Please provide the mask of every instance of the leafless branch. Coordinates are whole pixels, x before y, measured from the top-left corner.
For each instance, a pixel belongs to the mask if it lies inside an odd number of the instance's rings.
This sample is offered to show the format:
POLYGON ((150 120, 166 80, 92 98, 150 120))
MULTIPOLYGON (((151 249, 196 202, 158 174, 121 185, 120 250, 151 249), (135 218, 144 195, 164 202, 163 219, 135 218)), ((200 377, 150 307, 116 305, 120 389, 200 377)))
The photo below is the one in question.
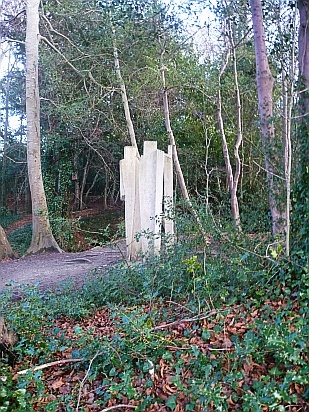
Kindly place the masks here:
POLYGON ((76 412, 78 412, 79 408, 80 400, 81 400, 82 392, 85 382, 88 376, 91 369, 92 364, 95 359, 100 355, 103 353, 98 351, 95 355, 90 361, 88 368, 84 377, 82 381, 81 382, 79 390, 78 399, 77 401, 76 412))
POLYGON ((67 363, 73 363, 80 362, 84 360, 83 358, 77 358, 73 359, 67 359, 55 361, 37 366, 32 368, 30 368, 23 370, 17 372, 17 375, 24 375, 28 372, 31 371, 33 372, 54 366, 61 365, 67 363))
POLYGON ((160 330, 167 328, 171 326, 177 325, 181 323, 188 322, 193 322, 203 320, 208 318, 217 314, 218 312, 217 310, 213 310, 205 314, 203 314, 197 315, 191 318, 188 318, 177 320, 173 322, 166 324, 159 325, 152 328, 151 327, 151 331, 160 330))
POLYGON ((133 405, 120 404, 119 405, 115 405, 104 409, 98 412, 106 412, 119 409, 122 408, 128 408, 135 409, 138 407, 133 405))

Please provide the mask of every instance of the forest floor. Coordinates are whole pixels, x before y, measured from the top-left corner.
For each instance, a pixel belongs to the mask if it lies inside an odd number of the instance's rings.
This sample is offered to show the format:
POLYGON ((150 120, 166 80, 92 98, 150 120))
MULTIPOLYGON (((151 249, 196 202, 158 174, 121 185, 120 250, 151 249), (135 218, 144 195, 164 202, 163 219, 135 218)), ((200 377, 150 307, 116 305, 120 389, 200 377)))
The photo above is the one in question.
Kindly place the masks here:
MULTIPOLYGON (((120 241, 111 246, 97 247, 80 252, 46 253, 35 255, 24 256, 19 258, 0 262, 0 292, 8 285, 12 284, 17 288, 23 285, 37 285, 41 291, 52 290, 60 290, 63 284, 72 280, 77 287, 82 287, 85 280, 89 280, 89 274, 95 275, 96 270, 102 270, 117 262, 122 261, 125 257, 125 241, 120 241)), ((29 214, 11 224, 6 230, 7 233, 11 233, 16 230, 20 229, 30 223, 32 218, 29 214)), ((98 214, 100 212, 94 208, 89 210, 84 215, 98 214)))
POLYGON ((3 262, 0 262, 0 292, 4 289, 6 285, 14 284, 15 287, 28 284, 37 284, 40 290, 58 290, 65 281, 73 281, 78 287, 82 286, 90 273, 95 273, 96 269, 106 268, 111 265, 124 259, 125 253, 125 243, 120 241, 117 246, 109 247, 96 247, 86 251, 74 253, 47 253, 36 255, 29 255, 21 258, 3 262))
MULTIPOLYGON (((274 411, 309 412, 308 347, 308 313, 307 290, 301 282, 287 284, 277 279, 270 290, 251 289, 246 297, 239 294, 239 289, 235 289, 237 299, 213 301, 212 289, 195 289, 199 278, 195 275, 193 294, 185 292, 181 300, 181 290, 177 288, 177 272, 170 274, 171 268, 168 264, 165 270, 157 270, 149 275, 130 265, 130 271, 116 272, 116 279, 102 277, 102 270, 125 259, 125 241, 121 241, 113 246, 97 247, 78 253, 49 253, 28 256, 0 263, 0 292, 14 281, 14 298, 21 296, 21 285, 29 284, 38 286, 40 291, 61 291, 66 281, 73 284, 68 294, 45 294, 31 295, 27 304, 23 304, 23 300, 5 301, 1 309, 11 328, 20 333, 16 353, 16 362, 2 372, 0 359, 0 376, 6 376, 4 395, 0 396, 0 410, 5 399, 14 411, 99 412, 115 411, 128 412, 133 410, 149 412, 256 411, 267 412, 274 411), (179 291, 175 301, 171 298, 152 298, 163 283, 168 287, 169 276, 173 276, 172 288, 179 291), (121 295, 132 294, 132 306, 123 306, 121 295), (75 290, 85 284, 90 284, 93 278, 93 285, 83 294, 75 294, 75 290), (151 295, 143 289, 145 281, 152 288, 151 295), (143 283, 136 281, 142 273, 143 283)), ((199 267, 193 256, 185 261, 188 269, 194 270, 199 267)), ((28 217, 13 226, 13 230, 29 223, 28 217)), ((216 260, 220 252, 214 243, 216 260)), ((248 269, 238 263, 239 271, 248 269)), ((223 279, 222 288, 228 287, 223 279)))

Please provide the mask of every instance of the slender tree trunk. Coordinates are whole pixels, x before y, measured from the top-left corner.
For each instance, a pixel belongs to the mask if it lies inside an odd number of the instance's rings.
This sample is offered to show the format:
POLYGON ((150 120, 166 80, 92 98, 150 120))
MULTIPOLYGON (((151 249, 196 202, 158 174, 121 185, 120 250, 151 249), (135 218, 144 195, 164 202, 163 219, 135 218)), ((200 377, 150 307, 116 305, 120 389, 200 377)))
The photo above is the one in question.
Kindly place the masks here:
POLYGON ((302 159, 303 173, 309 174, 308 170, 309 152, 309 141, 308 137, 309 125, 308 127, 309 119, 309 0, 299 0, 298 2, 300 22, 298 43, 299 53, 299 83, 300 87, 299 96, 299 112, 301 125, 304 133, 299 140, 300 148, 300 152, 302 159))
POLYGON ((135 133, 130 111, 127 94, 126 90, 126 86, 121 73, 120 64, 118 53, 117 43, 116 38, 116 33, 114 28, 112 28, 113 38, 113 46, 114 60, 116 75, 118 79, 121 92, 122 101, 124 110, 127 127, 131 142, 131 145, 137 149, 138 157, 139 153, 136 140, 135 133))
POLYGON ((285 231, 286 233, 286 237, 285 248, 286 256, 290 256, 290 208, 291 198, 290 200, 291 192, 291 108, 292 104, 291 101, 292 93, 289 97, 289 90, 286 73, 282 68, 282 98, 283 104, 282 125, 283 147, 283 155, 284 169, 286 189, 286 227, 285 231))
POLYGON ((204 229, 199 217, 190 199, 188 191, 186 185, 179 160, 178 155, 176 144, 173 132, 170 121, 170 116, 165 76, 165 68, 163 64, 161 64, 161 78, 163 89, 162 91, 164 115, 166 128, 172 148, 172 155, 176 173, 178 182, 183 196, 187 204, 189 209, 193 216, 206 243, 209 243, 209 237, 204 229))
POLYGON ((285 228, 285 213, 281 198, 282 185, 278 177, 279 172, 276 168, 278 165, 278 156, 276 155, 275 140, 275 132, 273 118, 273 102, 272 98, 274 81, 269 66, 265 41, 265 34, 263 24, 263 18, 261 0, 250 0, 251 6, 255 48, 256 62, 256 73, 260 120, 261 128, 261 137, 265 160, 265 166, 267 177, 269 202, 272 221, 272 231, 273 235, 282 234, 285 228))
POLYGON ((80 200, 79 209, 79 210, 83 210, 85 206, 84 199, 84 193, 86 185, 87 178, 89 170, 90 164, 90 150, 89 152, 88 150, 86 163, 83 169, 82 183, 81 181, 79 196, 80 194, 79 202, 80 200))
POLYGON ((75 149, 73 157, 73 163, 74 173, 73 177, 74 183, 74 198, 73 207, 74 211, 80 210, 80 188, 78 172, 78 160, 79 154, 77 150, 78 149, 75 149))
POLYGON ((232 215, 236 226, 238 226, 240 222, 239 219, 239 210, 238 206, 237 197, 236 198, 232 196, 233 188, 233 173, 230 158, 228 146, 226 138, 223 119, 222 114, 222 107, 221 84, 221 79, 224 72, 227 66, 229 59, 230 54, 227 50, 226 58, 220 71, 219 76, 218 94, 217 103, 217 115, 220 133, 221 134, 222 146, 223 153, 226 171, 227 181, 228 189, 229 187, 231 209, 232 215))
MULTIPOLYGON (((285 198, 286 204, 286 217, 285 240, 285 253, 288 258, 290 254, 291 204, 291 180, 292 158, 292 144, 291 135, 292 113, 294 102, 294 90, 295 68, 295 53, 296 25, 297 9, 295 8, 293 12, 293 21, 291 33, 291 48, 289 52, 283 54, 281 66, 282 96, 282 131, 283 153, 283 166, 284 170, 286 194, 285 198)), ((282 11, 280 2, 279 6, 277 22, 280 36, 285 36, 281 26, 281 21, 282 11)))
POLYGON ((239 89, 235 47, 233 39, 233 34, 229 22, 228 26, 229 40, 231 45, 233 61, 233 70, 236 95, 237 130, 237 137, 234 148, 235 168, 235 173, 233 173, 226 136, 225 133, 224 124, 222 114, 221 80, 223 74, 227 66, 231 52, 227 51, 226 59, 220 71, 219 76, 218 98, 217 105, 217 113, 219 126, 222 142, 223 153, 225 162, 228 185, 230 196, 230 200, 232 216, 236 227, 241 231, 240 220, 239 207, 237 193, 239 180, 241 172, 241 165, 239 153, 239 148, 241 144, 242 140, 241 113, 241 106, 239 89))
POLYGON ((297 177, 297 181, 295 187, 295 194, 296 202, 293 208, 293 242, 297 250, 302 252, 306 260, 307 267, 309 264, 309 173, 309 82, 309 0, 298 0, 299 18, 298 48, 299 56, 299 85, 298 108, 299 119, 297 125, 297 145, 298 143, 297 169, 296 173, 297 177))
POLYGON ((213 173, 213 169, 212 167, 209 171, 208 167, 210 146, 211 142, 211 138, 209 137, 206 124, 203 125, 205 137, 205 146, 206 150, 205 155, 205 160, 204 167, 206 178, 206 183, 205 188, 206 196, 205 194, 206 200, 206 207, 207 213, 209 210, 209 192, 210 178, 212 171, 213 173))
POLYGON ((239 152, 239 150, 243 140, 242 128, 241 103, 240 93, 238 79, 237 61, 236 54, 236 47, 235 47, 233 35, 231 27, 229 27, 230 39, 231 46, 232 50, 233 66, 233 71, 235 88, 236 98, 236 114, 237 134, 236 141, 234 146, 234 150, 235 168, 233 179, 233 184, 231 196, 231 202, 233 202, 235 211, 234 220, 236 225, 240 230, 240 218, 239 209, 238 198, 237 194, 239 181, 241 176, 242 167, 239 152))
POLYGON ((27 125, 27 156, 29 183, 30 187, 32 204, 32 241, 27 253, 37 253, 49 250, 57 251, 61 251, 52 234, 49 221, 46 199, 43 184, 41 165, 40 140, 40 108, 38 78, 38 55, 39 33, 39 6, 40 0, 26 0, 26 7, 27 22, 26 29, 26 103, 27 125))
POLYGON ((17 257, 13 251, 11 246, 7 239, 5 232, 1 225, 0 226, 0 261, 4 259, 17 257))
POLYGON ((6 83, 4 87, 5 95, 5 116, 4 125, 3 142, 2 165, 1 200, 1 207, 6 207, 6 203, 7 185, 6 181, 7 163, 8 140, 9 140, 8 136, 9 124, 9 92, 11 80, 10 69, 10 60, 11 54, 9 51, 8 56, 8 67, 6 83))

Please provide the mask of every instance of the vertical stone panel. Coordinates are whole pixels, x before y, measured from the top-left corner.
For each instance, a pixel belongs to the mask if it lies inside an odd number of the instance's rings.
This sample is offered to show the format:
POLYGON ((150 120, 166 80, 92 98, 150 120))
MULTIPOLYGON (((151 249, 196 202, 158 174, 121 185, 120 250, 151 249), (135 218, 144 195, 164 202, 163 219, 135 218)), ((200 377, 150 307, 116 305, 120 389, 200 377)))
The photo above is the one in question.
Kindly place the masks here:
MULTIPOLYGON (((124 152, 124 159, 120 161, 120 198, 125 201, 125 221, 126 233, 127 255, 129 259, 137 257, 140 252, 147 253, 159 253, 161 246, 161 234, 163 214, 163 204, 165 199, 165 210, 167 215, 173 206, 173 168, 171 152, 171 148, 169 148, 169 155, 157 149, 157 141, 144 141, 144 153, 139 160, 138 156, 137 149, 131 146, 125 147, 124 152), (136 241, 136 234, 141 234, 139 241, 136 241)), ((173 221, 170 219, 165 219, 165 232, 174 235, 174 230, 173 221)))
POLYGON ((169 145, 168 152, 164 157, 164 174, 163 178, 164 186, 163 202, 164 218, 163 224, 164 224, 165 233, 174 236, 174 221, 171 219, 173 210, 173 171, 172 150, 172 146, 169 145))
POLYGON ((124 147, 124 159, 120 161, 120 194, 121 200, 125 200, 125 221, 126 235, 127 255, 129 259, 137 256, 141 248, 140 242, 137 242, 135 238, 135 234, 141 231, 140 220, 139 197, 139 178, 138 180, 139 172, 139 161, 137 157, 137 149, 133 147, 124 147))
POLYGON ((164 152, 157 150, 157 142, 153 141, 144 142, 144 153, 141 157, 140 164, 140 175, 139 179, 140 183, 140 198, 141 226, 142 230, 150 234, 154 236, 142 236, 142 249, 143 253, 152 252, 158 253, 160 249, 161 243, 162 206, 163 190, 164 152))

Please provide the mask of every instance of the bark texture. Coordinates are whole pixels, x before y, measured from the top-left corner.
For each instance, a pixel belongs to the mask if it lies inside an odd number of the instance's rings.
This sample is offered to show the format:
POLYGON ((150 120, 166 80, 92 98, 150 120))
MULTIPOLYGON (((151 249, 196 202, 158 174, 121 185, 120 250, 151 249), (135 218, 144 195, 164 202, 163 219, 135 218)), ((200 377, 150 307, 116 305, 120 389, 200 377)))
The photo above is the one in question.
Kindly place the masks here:
POLYGON ((17 257, 16 256, 10 245, 10 244, 7 239, 4 229, 0 226, 0 261, 4 259, 17 257))
POLYGON ((32 242, 26 254, 43 252, 48 250, 61 251, 52 234, 48 217, 47 205, 43 183, 41 167, 40 138, 40 108, 38 78, 38 55, 39 33, 39 6, 40 0, 27 0, 26 5, 27 24, 26 29, 26 104, 27 126, 27 156, 29 183, 30 187, 32 204, 32 242))
POLYGON ((298 48, 299 54, 299 92, 298 105, 299 119, 297 125, 297 157, 295 163, 297 170, 297 179, 295 187, 296 199, 293 209, 294 218, 293 225, 293 242, 297 250, 301 251, 305 257, 306 264, 309 268, 309 0, 298 0, 299 18, 298 48))
POLYGON ((15 361, 16 359, 16 355, 12 351, 12 347, 16 344, 18 340, 16 334, 12 331, 8 330, 4 320, 1 316, 0 318, 0 358, 5 358, 7 355, 9 365, 14 366, 15 361))
POLYGON ((262 145, 265 158, 265 167, 267 178, 269 203, 272 220, 272 234, 276 235, 284 232, 285 226, 285 214, 283 205, 280 197, 282 188, 282 183, 278 177, 280 170, 278 167, 278 157, 275 147, 275 132, 273 120, 273 89, 274 81, 269 66, 266 47, 261 0, 250 0, 254 35, 256 62, 256 75, 260 121, 262 145))
POLYGON ((299 0, 298 4, 299 10, 299 17, 300 19, 298 45, 299 51, 299 81, 300 85, 299 102, 299 109, 300 119, 302 126, 306 126, 306 130, 304 132, 308 135, 303 139, 301 139, 301 153, 304 157, 305 162, 307 167, 309 160, 309 138, 308 134, 309 106, 309 0, 299 0))

